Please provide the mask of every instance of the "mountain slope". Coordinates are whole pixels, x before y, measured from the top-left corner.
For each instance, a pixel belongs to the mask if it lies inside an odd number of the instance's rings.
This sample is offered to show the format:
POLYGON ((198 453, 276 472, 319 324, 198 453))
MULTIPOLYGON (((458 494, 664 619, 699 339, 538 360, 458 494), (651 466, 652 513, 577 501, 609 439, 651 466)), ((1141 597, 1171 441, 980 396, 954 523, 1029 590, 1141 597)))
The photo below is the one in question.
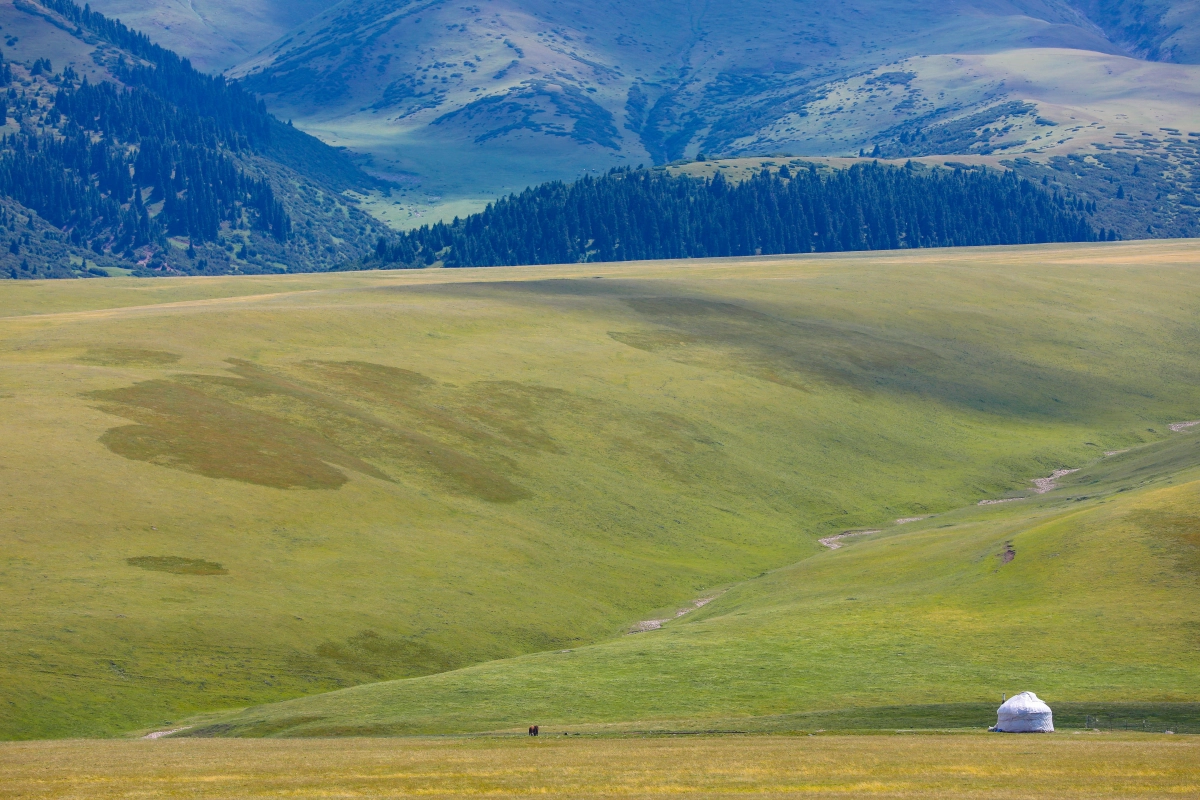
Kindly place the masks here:
POLYGON ((0 187, 9 246, 0 263, 4 277, 20 278, 102 274, 109 268, 171 274, 303 270, 321 269, 363 253, 380 227, 340 194, 347 189, 367 190, 379 185, 356 167, 346 155, 271 117, 259 101, 225 80, 198 73, 177 56, 122 25, 63 0, 40 3, 0 3, 11 56, 36 55, 35 59, 5 64, 1 77, 8 86, 1 108, 5 136, 0 152, 0 187))
MULTIPOLYGON (((1123 38, 1115 41, 1082 9, 1063 1, 930 4, 865 0, 833 7, 814 7, 761 0, 733 5, 678 1, 650 6, 619 0, 602 4, 507 0, 476 6, 409 0, 381 3, 348 0, 300 26, 254 58, 231 70, 281 112, 323 138, 375 155, 378 171, 411 179, 434 195, 477 196, 618 165, 659 164, 699 155, 850 155, 890 139, 901 126, 957 125, 985 138, 997 128, 1025 130, 991 146, 1012 153, 1047 150, 1046 133, 1033 120, 1104 125, 1108 142, 1117 130, 1135 135, 1145 124, 1104 94, 1109 83, 1119 88, 1135 63, 1123 38), (1095 60, 1099 73, 1083 75, 1077 61, 1095 60), (1026 108, 1013 119, 1009 108, 1026 108)), ((1163 65, 1149 65, 1137 116, 1175 127, 1195 127, 1200 73, 1187 66, 1180 81, 1163 65)), ((976 141, 942 141, 939 154, 978 152, 976 141)), ((1185 37, 1200 26, 1188 19, 1174 35, 1185 37)), ((1061 142, 1050 148, 1061 155, 1082 147, 1061 142)), ((422 199, 415 194, 404 201, 414 211, 421 211, 422 199)))
POLYGON ((1072 0, 1073 4, 1083 12, 1105 32, 1111 40, 1124 46, 1135 55, 1152 60, 1193 64, 1200 63, 1200 2, 1193 0, 1072 0))
MULTIPOLYGON (((1200 130, 1200 74, 1195 67, 1200 28, 1193 0, 1118 3, 1090 0, 925 3, 867 0, 825 9, 764 0, 728 6, 682 0, 648 6, 617 0, 602 4, 501 0, 482 6, 419 0, 283 6, 260 0, 249 15, 298 23, 270 46, 230 70, 267 98, 271 108, 325 140, 370 156, 374 170, 409 186, 399 197, 373 197, 366 207, 378 218, 402 229, 481 210, 489 198, 548 180, 571 179, 589 171, 695 157, 763 155, 847 156, 881 147, 935 155, 999 153, 1047 164, 1052 159, 1118 145, 1120 135, 1200 130), (937 132, 914 148, 909 136, 937 132)), ((162 40, 205 58, 209 44, 228 41, 228 11, 208 0, 190 23, 150 31, 162 40)), ((1189 225, 1145 220, 1133 213, 1117 227, 1136 235, 1177 235, 1189 225)), ((127 9, 122 0, 102 0, 147 22, 174 13, 173 0, 127 9)))
POLYGON ((336 0, 290 0, 286 3, 275 0, 157 0, 153 2, 138 0, 98 0, 89 4, 92 9, 147 34, 153 41, 190 59, 197 68, 210 73, 219 73, 247 59, 294 28, 335 4, 336 0))
MULTIPOLYGON (((819 100, 827 83, 900 58, 934 52, 980 52, 1038 45, 1120 52, 1068 5, 1052 3, 954 4, 932 8, 925 4, 864 2, 818 9, 763 0, 732 6, 678 1, 650 7, 622 0, 602 4, 504 0, 484 7, 405 0, 386 3, 348 2, 326 11, 233 72, 280 111, 319 131, 360 131, 363 142, 394 149, 401 161, 447 176, 455 168, 478 170, 493 156, 534 177, 538 160, 561 173, 561 163, 665 162, 699 151, 729 153, 744 151, 760 126, 819 100), (448 163, 440 168, 432 164, 434 147, 448 163)), ((848 147, 836 137, 818 143, 810 154, 848 147)))

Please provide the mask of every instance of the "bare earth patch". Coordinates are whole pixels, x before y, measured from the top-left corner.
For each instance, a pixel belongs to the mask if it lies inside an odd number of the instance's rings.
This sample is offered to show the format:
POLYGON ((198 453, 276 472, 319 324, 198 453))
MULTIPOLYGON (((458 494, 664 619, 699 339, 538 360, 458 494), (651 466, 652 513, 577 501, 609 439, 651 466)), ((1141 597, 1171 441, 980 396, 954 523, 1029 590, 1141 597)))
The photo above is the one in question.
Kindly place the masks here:
POLYGON ((896 525, 901 525, 930 518, 930 517, 934 515, 926 515, 922 516, 910 517, 896 519, 895 522, 896 525))
POLYGON ((641 621, 632 626, 628 633, 632 634, 637 633, 660 629, 664 623, 683 616, 709 603, 721 595, 717 594, 704 598, 697 599, 689 606, 679 610, 672 617, 661 619, 649 620, 641 621))
POLYGON ((1044 494, 1056 488, 1058 479, 1065 476, 1080 471, 1077 467, 1076 469, 1062 469, 1053 471, 1049 477, 1035 479, 1031 482, 1034 484, 1034 493, 1039 494, 1044 494))
POLYGON ((152 732, 140 738, 147 740, 155 740, 186 730, 192 726, 187 726, 179 728, 152 732))
MULTIPOLYGON (((1074 469, 1062 469, 1053 471, 1049 476, 1032 480, 1034 494, 1044 494, 1058 488, 1057 481, 1064 476, 1078 472, 1079 468, 1074 469)), ((979 501, 977 505, 984 506, 1012 502, 1024 499, 1024 497, 1014 497, 999 499, 987 499, 979 501)))
POLYGON ((1173 423, 1168 426, 1171 432, 1181 432, 1195 426, 1200 425, 1200 420, 1173 423))
POLYGON ((819 539, 819 543, 833 550, 839 549, 843 546, 841 540, 846 538, 876 533, 880 533, 880 529, 868 529, 870 530, 848 531, 834 536, 826 537, 819 539))

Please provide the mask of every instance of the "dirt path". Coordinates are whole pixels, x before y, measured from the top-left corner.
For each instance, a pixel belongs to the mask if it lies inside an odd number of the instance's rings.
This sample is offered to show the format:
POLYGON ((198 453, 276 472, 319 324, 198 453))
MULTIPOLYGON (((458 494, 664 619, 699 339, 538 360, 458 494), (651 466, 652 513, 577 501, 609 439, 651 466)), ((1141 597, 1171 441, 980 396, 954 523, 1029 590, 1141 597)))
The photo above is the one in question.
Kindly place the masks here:
POLYGON ((847 538, 882 532, 880 529, 868 529, 870 530, 848 531, 834 536, 826 537, 819 539, 819 543, 833 550, 840 549, 843 545, 840 540, 847 538))
POLYGON ((1058 479, 1065 476, 1080 471, 1077 467, 1076 469, 1062 469, 1053 471, 1049 477, 1033 479, 1034 488, 1033 490, 1035 494, 1044 494, 1056 488, 1058 479))
POLYGON ((664 623, 683 616, 711 602, 719 597, 723 592, 708 597, 697 599, 689 606, 679 610, 671 617, 667 618, 641 621, 636 624, 627 632, 631 634, 660 629, 664 623))
MULTIPOLYGON (((1033 494, 1044 494, 1058 488, 1057 480, 1061 478, 1079 471, 1079 468, 1073 469, 1062 469, 1053 471, 1049 476, 1031 480, 1033 494)), ((1027 497, 1014 497, 999 499, 987 499, 978 501, 977 505, 982 506, 1013 502, 1025 499, 1027 497)))
POLYGON ((153 740, 161 738, 186 730, 192 726, 187 726, 179 728, 152 732, 140 738, 147 740, 153 740))

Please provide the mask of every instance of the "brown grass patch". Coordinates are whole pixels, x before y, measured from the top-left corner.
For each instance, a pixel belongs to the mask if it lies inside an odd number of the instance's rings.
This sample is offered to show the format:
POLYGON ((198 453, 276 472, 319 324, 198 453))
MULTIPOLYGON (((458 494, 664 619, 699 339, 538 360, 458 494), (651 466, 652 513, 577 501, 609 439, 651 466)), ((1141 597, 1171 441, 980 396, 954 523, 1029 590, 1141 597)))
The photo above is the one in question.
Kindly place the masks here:
POLYGON ((223 478, 276 488, 331 489, 343 485, 348 478, 330 463, 386 479, 381 472, 320 437, 267 414, 241 407, 174 380, 155 380, 125 388, 91 393, 91 397, 102 402, 104 411, 141 423, 109 429, 99 440, 113 452, 127 458, 197 473, 212 478, 223 478))
POLYGON ((1168 510, 1146 509, 1129 515, 1129 521, 1155 536, 1166 541, 1175 553, 1178 565, 1187 572, 1200 573, 1200 516, 1168 510))
POLYGON ((431 427, 463 434, 471 429, 442 412, 433 414, 414 395, 434 382, 416 373, 357 362, 340 365, 310 363, 308 371, 331 378, 332 386, 314 385, 242 360, 230 360, 232 376, 184 375, 89 394, 107 411, 140 424, 109 429, 100 439, 112 451, 124 457, 202 474, 276 488, 334 489, 348 480, 338 467, 392 482, 393 478, 378 463, 394 465, 395 472, 416 476, 425 472, 455 490, 494 502, 508 502, 527 496, 525 491, 480 459, 430 435, 380 417, 374 409, 389 399, 418 412, 431 427))

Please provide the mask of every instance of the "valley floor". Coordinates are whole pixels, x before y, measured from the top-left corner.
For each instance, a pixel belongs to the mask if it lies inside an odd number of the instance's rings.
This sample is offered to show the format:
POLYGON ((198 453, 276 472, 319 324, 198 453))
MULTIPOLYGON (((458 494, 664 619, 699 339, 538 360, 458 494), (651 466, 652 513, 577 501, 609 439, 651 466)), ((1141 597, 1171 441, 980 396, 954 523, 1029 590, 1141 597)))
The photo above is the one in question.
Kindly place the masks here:
POLYGON ((630 737, 626 738, 514 737, 301 740, 170 740, 154 742, 71 741, 0 744, 0 797, 30 800, 108 800, 151 797, 225 798, 334 797, 642 797, 663 795, 711 798, 739 797, 1006 798, 1157 798, 1195 796, 1200 790, 1200 737, 1076 732, 1035 736, 955 735, 630 737))

